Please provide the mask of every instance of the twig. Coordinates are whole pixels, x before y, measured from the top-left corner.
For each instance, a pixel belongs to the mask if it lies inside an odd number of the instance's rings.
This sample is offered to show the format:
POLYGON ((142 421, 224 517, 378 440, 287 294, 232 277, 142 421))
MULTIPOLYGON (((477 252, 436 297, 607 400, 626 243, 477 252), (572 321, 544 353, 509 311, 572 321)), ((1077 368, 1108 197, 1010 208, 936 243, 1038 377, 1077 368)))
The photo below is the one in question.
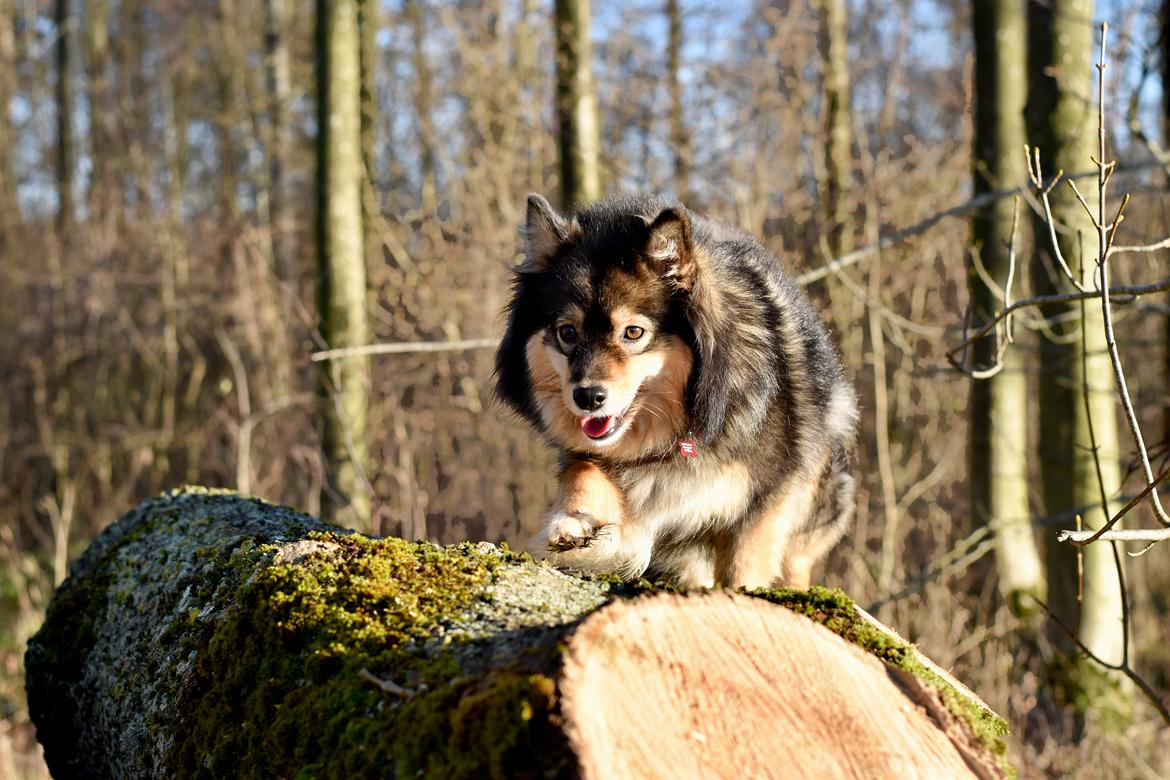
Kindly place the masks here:
POLYGON ((408 689, 397 684, 392 681, 378 677, 365 668, 362 668, 356 675, 361 679, 374 685, 379 688, 382 692, 405 699, 409 699, 427 690, 427 686, 424 684, 415 689, 408 689))
MULTIPOLYGON (((1108 24, 1102 24, 1101 54, 1097 67, 1099 74, 1098 129, 1099 157, 1095 160, 1098 170, 1098 214, 1094 220, 1098 233, 1098 264, 1100 283, 1100 292, 1106 342, 1116 385, 1147 483, 1151 488, 1149 495, 1151 506, 1159 522, 1170 529, 1170 519, 1160 502, 1147 449, 1133 405, 1117 346, 1113 325, 1109 285, 1109 267, 1108 260, 1111 246, 1119 224, 1124 218, 1124 210, 1128 202, 1128 196, 1123 199, 1111 224, 1107 224, 1105 218, 1105 201, 1107 185, 1116 162, 1105 163, 1106 139, 1104 118, 1105 108, 1105 70, 1107 66, 1105 58, 1108 24)), ((1078 191, 1077 198, 1088 208, 1078 191)), ((1069 183, 1076 192, 1075 184, 1069 183)))
POLYGON ((450 341, 382 343, 319 351, 311 354, 312 362, 319 362, 341 358, 368 355, 442 352, 490 348, 496 347, 499 341, 495 339, 466 339, 450 341))
MULTIPOLYGON (((874 254, 925 232, 946 218, 963 217, 971 212, 985 207, 1003 198, 1026 194, 1026 187, 1015 187, 981 194, 957 205, 931 215, 905 228, 882 237, 877 241, 836 258, 821 266, 796 276, 794 282, 802 287, 827 277, 835 270, 853 265, 874 254)), ((1154 161, 1117 166, 1118 172, 1132 172, 1162 166, 1154 161)), ((1087 178, 1097 175, 1094 170, 1063 176, 1067 180, 1087 178)), ((1053 187, 1059 178, 1044 183, 1044 187, 1053 187)))
MULTIPOLYGON (((1155 487, 1170 476, 1170 466, 1167 466, 1164 470, 1131 499, 1100 528, 1095 531, 1087 532, 1062 530, 1057 532, 1058 541, 1065 542, 1078 546, 1082 546, 1103 538, 1108 538, 1105 534, 1122 532, 1112 532, 1112 527, 1144 499, 1155 487)), ((1151 532, 1129 531, 1124 533, 1157 533, 1170 532, 1170 529, 1159 529, 1151 532)))
MULTIPOLYGON (((970 369, 956 358, 958 354, 996 327, 1005 317, 1023 308, 1041 306, 1047 304, 1073 302, 1098 297, 1102 294, 1096 290, 1079 291, 1036 296, 1018 301, 998 312, 978 330, 968 336, 959 344, 946 353, 947 360, 955 368, 968 373, 970 369)), ((1143 296, 1170 290, 1170 279, 1165 279, 1144 285, 1112 287, 1108 293, 1110 300, 1116 303, 1130 303, 1135 299, 1143 296)))
POLYGON ((1170 527, 1160 529, 1154 529, 1095 531, 1084 531, 1062 530, 1057 532, 1057 541, 1069 543, 1074 546, 1081 547, 1096 541, 1111 541, 1130 542, 1134 541, 1151 542, 1164 541, 1170 539, 1170 527))
MULTIPOLYGON (((1063 171, 1059 170, 1054 178, 1046 184, 1044 182, 1039 149, 1025 145, 1025 156, 1027 160, 1030 179, 1037 190, 1044 210, 1044 223, 1049 227, 1049 236, 1054 255, 1067 279, 1080 291, 1086 291, 1081 280, 1073 274, 1064 257, 1056 235, 1056 222, 1052 214, 1049 195, 1063 177, 1063 171)), ((1068 183, 1073 184, 1071 177, 1068 183)))
POLYGON ((1029 592, 1027 595, 1045 611, 1051 620, 1074 644, 1081 651, 1091 660, 1103 667, 1115 671, 1119 671, 1136 684, 1145 696, 1155 708, 1165 723, 1170 726, 1170 711, 1150 685, 1130 667, 1127 662, 1119 665, 1110 663, 1099 657, 1082 642, 1073 631, 1068 628, 1045 602, 1029 592))
POLYGON ((1161 241, 1152 244, 1132 246, 1115 246, 1110 248, 1109 255, 1132 253, 1152 253, 1166 249, 1170 249, 1170 237, 1161 241))

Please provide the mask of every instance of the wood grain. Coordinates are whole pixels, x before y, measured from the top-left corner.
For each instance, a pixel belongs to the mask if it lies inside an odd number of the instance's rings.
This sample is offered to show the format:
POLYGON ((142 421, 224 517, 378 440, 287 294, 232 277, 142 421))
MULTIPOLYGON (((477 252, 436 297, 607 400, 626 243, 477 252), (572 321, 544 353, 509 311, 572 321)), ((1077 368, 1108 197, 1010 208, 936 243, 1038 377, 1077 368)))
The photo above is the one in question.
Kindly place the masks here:
POLYGON ((967 732, 933 701, 931 689, 901 681, 881 662, 804 617, 766 602, 726 593, 683 596, 667 594, 613 603, 589 617, 570 640, 561 687, 566 730, 584 778, 864 778, 961 778, 998 776, 995 770, 965 756, 967 732))

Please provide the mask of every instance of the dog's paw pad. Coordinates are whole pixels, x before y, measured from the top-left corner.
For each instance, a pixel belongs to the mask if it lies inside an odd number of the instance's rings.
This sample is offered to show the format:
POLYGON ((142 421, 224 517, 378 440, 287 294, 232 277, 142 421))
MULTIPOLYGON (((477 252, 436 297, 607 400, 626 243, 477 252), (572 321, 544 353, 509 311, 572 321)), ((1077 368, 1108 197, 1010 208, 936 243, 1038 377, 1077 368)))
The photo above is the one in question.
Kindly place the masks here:
POLYGON ((559 513, 550 517, 546 525, 547 531, 548 549, 555 552, 561 552, 588 547, 596 537, 601 524, 589 515, 582 513, 569 514, 559 513))

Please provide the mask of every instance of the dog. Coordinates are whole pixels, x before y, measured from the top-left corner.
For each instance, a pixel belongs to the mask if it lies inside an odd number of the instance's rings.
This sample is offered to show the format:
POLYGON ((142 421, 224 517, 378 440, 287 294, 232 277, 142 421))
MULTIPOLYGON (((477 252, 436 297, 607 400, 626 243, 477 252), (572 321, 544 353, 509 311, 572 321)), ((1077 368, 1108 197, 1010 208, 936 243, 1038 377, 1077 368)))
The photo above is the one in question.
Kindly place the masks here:
POLYGON ((844 536, 854 513, 854 482, 851 465, 859 413, 857 400, 826 329, 798 287, 784 275, 777 259, 749 234, 652 195, 607 199, 567 216, 556 212, 542 196, 528 196, 522 260, 515 271, 504 334, 495 357, 496 396, 555 446, 560 456, 559 494, 534 543, 558 565, 621 576, 663 578, 683 588, 809 586, 813 564, 844 536))

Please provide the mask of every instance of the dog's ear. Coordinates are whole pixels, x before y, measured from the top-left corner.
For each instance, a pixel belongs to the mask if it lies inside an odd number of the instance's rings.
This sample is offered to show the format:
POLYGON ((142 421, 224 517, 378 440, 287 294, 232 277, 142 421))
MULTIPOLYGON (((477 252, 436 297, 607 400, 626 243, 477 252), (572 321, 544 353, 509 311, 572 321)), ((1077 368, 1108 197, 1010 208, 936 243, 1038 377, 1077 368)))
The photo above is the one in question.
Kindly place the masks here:
POLYGON ((679 290, 692 291, 696 286, 698 269, 693 245, 690 220, 685 210, 678 208, 669 208, 662 211, 649 226, 649 233, 644 253, 646 258, 660 275, 670 280, 679 290))
POLYGON ((521 273, 538 273, 547 269, 549 261, 563 244, 574 235, 575 222, 567 219, 556 212, 544 197, 533 192, 528 196, 526 222, 523 234, 523 245, 524 259, 518 270, 521 273))

